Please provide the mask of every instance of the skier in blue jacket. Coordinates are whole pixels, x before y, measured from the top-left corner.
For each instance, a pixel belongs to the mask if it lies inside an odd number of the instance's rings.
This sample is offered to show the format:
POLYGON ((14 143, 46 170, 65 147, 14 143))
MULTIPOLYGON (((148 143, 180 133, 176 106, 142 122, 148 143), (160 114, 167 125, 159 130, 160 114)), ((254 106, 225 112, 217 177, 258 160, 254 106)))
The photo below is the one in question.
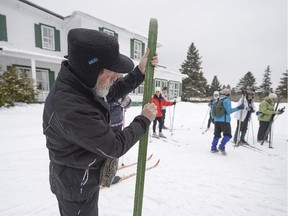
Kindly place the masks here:
POLYGON ((230 123, 231 119, 230 114, 244 108, 244 105, 242 104, 234 108, 231 107, 231 101, 229 97, 231 93, 231 90, 227 88, 223 88, 225 89, 221 90, 219 99, 223 99, 223 106, 225 110, 225 112, 222 116, 218 117, 214 116, 214 126, 215 124, 214 131, 214 137, 212 143, 211 152, 214 153, 218 152, 219 150, 224 154, 226 154, 225 150, 225 146, 232 136, 231 133, 231 125, 230 123), (221 133, 223 133, 223 137, 218 148, 217 150, 217 148, 218 142, 221 137, 221 133))

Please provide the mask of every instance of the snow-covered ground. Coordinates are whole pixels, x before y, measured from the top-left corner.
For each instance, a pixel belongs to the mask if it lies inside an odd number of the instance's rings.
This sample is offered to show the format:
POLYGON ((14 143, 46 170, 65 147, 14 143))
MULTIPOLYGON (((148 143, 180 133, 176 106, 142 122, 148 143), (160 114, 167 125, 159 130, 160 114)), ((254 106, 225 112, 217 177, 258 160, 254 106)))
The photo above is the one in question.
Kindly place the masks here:
MULTIPOLYGON (((213 135, 213 127, 206 133, 202 135, 207 123, 207 117, 204 121, 208 108, 207 104, 197 104, 178 102, 175 111, 173 135, 169 130, 164 130, 167 140, 150 139, 147 156, 153 153, 152 159, 146 163, 148 167, 161 158, 159 166, 146 173, 142 216, 189 216, 193 215, 202 216, 287 216, 287 111, 275 120, 273 135, 273 149, 269 149, 265 143, 263 147, 258 143, 253 143, 253 136, 255 141, 259 125, 255 114, 249 128, 248 142, 264 151, 260 152, 241 147, 235 148, 231 142, 227 145, 227 156, 210 153, 210 145, 213 135)), ((21 104, 13 108, 0 108, 0 182, 1 186, 0 207, 0 215, 31 216, 29 215, 44 216, 59 215, 56 198, 50 191, 48 180, 48 152, 45 146, 45 138, 42 134, 42 115, 43 105, 36 104, 32 105, 21 104)), ((100 191, 99 206, 100 216, 126 216, 133 215, 133 211, 135 187, 135 177, 100 191)), ((138 143, 119 161, 127 164, 137 160, 138 150, 138 143)), ((134 116, 140 113, 140 107, 131 107, 126 113, 126 125, 130 122, 134 116)), ((136 171, 136 166, 118 171, 120 176, 136 171)), ((173 106, 167 109, 166 125, 170 126, 170 120, 173 113, 173 106)), ((232 118, 232 129, 234 134, 236 120, 232 118)), ((280 104, 281 107, 288 104, 280 104)))

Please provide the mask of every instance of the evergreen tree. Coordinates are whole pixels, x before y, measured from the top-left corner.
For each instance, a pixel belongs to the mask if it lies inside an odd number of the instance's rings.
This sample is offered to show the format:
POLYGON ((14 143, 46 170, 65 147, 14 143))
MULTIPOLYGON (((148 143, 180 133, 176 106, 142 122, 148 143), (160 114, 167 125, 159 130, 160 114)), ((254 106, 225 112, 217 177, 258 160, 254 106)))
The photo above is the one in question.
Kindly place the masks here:
POLYGON ((277 88, 276 91, 278 95, 287 99, 287 93, 288 77, 288 72, 287 69, 285 73, 283 73, 283 77, 280 80, 280 84, 277 88))
POLYGON ((204 97, 207 95, 207 91, 208 87, 206 78, 204 78, 201 65, 202 63, 201 58, 198 51, 195 46, 193 42, 189 47, 187 55, 187 59, 182 63, 180 71, 183 75, 184 74, 188 75, 188 78, 184 79, 182 85, 183 89, 182 96, 182 100, 186 101, 193 97, 204 97))
POLYGON ((33 85, 33 81, 30 79, 26 73, 19 73, 14 65, 5 72, 0 76, 0 107, 3 106, 14 106, 15 102, 23 102, 28 103, 35 102, 38 93, 35 89, 33 85))
POLYGON ((209 94, 210 96, 213 95, 214 91, 219 91, 221 90, 221 86, 219 81, 216 75, 213 77, 213 79, 209 90, 209 94))
POLYGON ((255 91, 257 89, 256 84, 256 80, 253 74, 249 71, 240 79, 240 80, 238 84, 237 83, 236 87, 238 90, 243 88, 246 89, 248 87, 250 87, 250 89, 254 89, 255 91))
POLYGON ((271 73, 270 66, 268 65, 264 73, 263 80, 262 84, 259 87, 260 92, 263 92, 264 94, 264 96, 268 96, 273 90, 271 87, 272 84, 270 76, 271 76, 271 73))

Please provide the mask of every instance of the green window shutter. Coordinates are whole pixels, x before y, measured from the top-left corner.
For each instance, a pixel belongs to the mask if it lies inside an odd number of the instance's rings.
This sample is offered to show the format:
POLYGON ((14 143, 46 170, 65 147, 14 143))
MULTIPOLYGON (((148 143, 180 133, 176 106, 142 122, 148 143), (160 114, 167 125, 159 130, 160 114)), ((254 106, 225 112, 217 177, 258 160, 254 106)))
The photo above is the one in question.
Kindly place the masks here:
POLYGON ((61 51, 60 38, 60 31, 56 29, 55 30, 55 51, 61 51))
POLYGON ((35 46, 39 48, 42 48, 42 40, 41 29, 41 25, 34 24, 35 36, 35 46))
POLYGON ((145 43, 142 42, 142 57, 145 53, 145 43))
POLYGON ((55 72, 54 71, 50 71, 49 69, 49 89, 51 90, 52 87, 54 83, 55 79, 55 72))
POLYGON ((104 31, 104 28, 103 27, 99 27, 99 31, 102 32, 104 31))
POLYGON ((130 39, 130 58, 133 59, 134 59, 134 39, 130 39))
POLYGON ((7 38, 7 30, 6 17, 5 15, 1 15, 0 13, 0 41, 5 41, 9 40, 7 38))

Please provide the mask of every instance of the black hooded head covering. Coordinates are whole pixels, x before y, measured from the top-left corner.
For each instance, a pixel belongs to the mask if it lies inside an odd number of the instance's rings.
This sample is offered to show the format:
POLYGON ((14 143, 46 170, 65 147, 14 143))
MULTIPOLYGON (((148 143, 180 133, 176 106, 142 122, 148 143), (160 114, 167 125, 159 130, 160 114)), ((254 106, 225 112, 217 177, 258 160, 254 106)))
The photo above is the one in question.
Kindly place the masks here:
POLYGON ((69 31, 68 36, 68 63, 73 73, 85 84, 90 88, 94 87, 97 81, 100 71, 104 68, 119 73, 128 73, 132 71, 134 67, 134 64, 130 58, 119 53, 119 45, 117 40, 113 37, 104 33, 94 30, 89 29, 77 28, 69 31))

